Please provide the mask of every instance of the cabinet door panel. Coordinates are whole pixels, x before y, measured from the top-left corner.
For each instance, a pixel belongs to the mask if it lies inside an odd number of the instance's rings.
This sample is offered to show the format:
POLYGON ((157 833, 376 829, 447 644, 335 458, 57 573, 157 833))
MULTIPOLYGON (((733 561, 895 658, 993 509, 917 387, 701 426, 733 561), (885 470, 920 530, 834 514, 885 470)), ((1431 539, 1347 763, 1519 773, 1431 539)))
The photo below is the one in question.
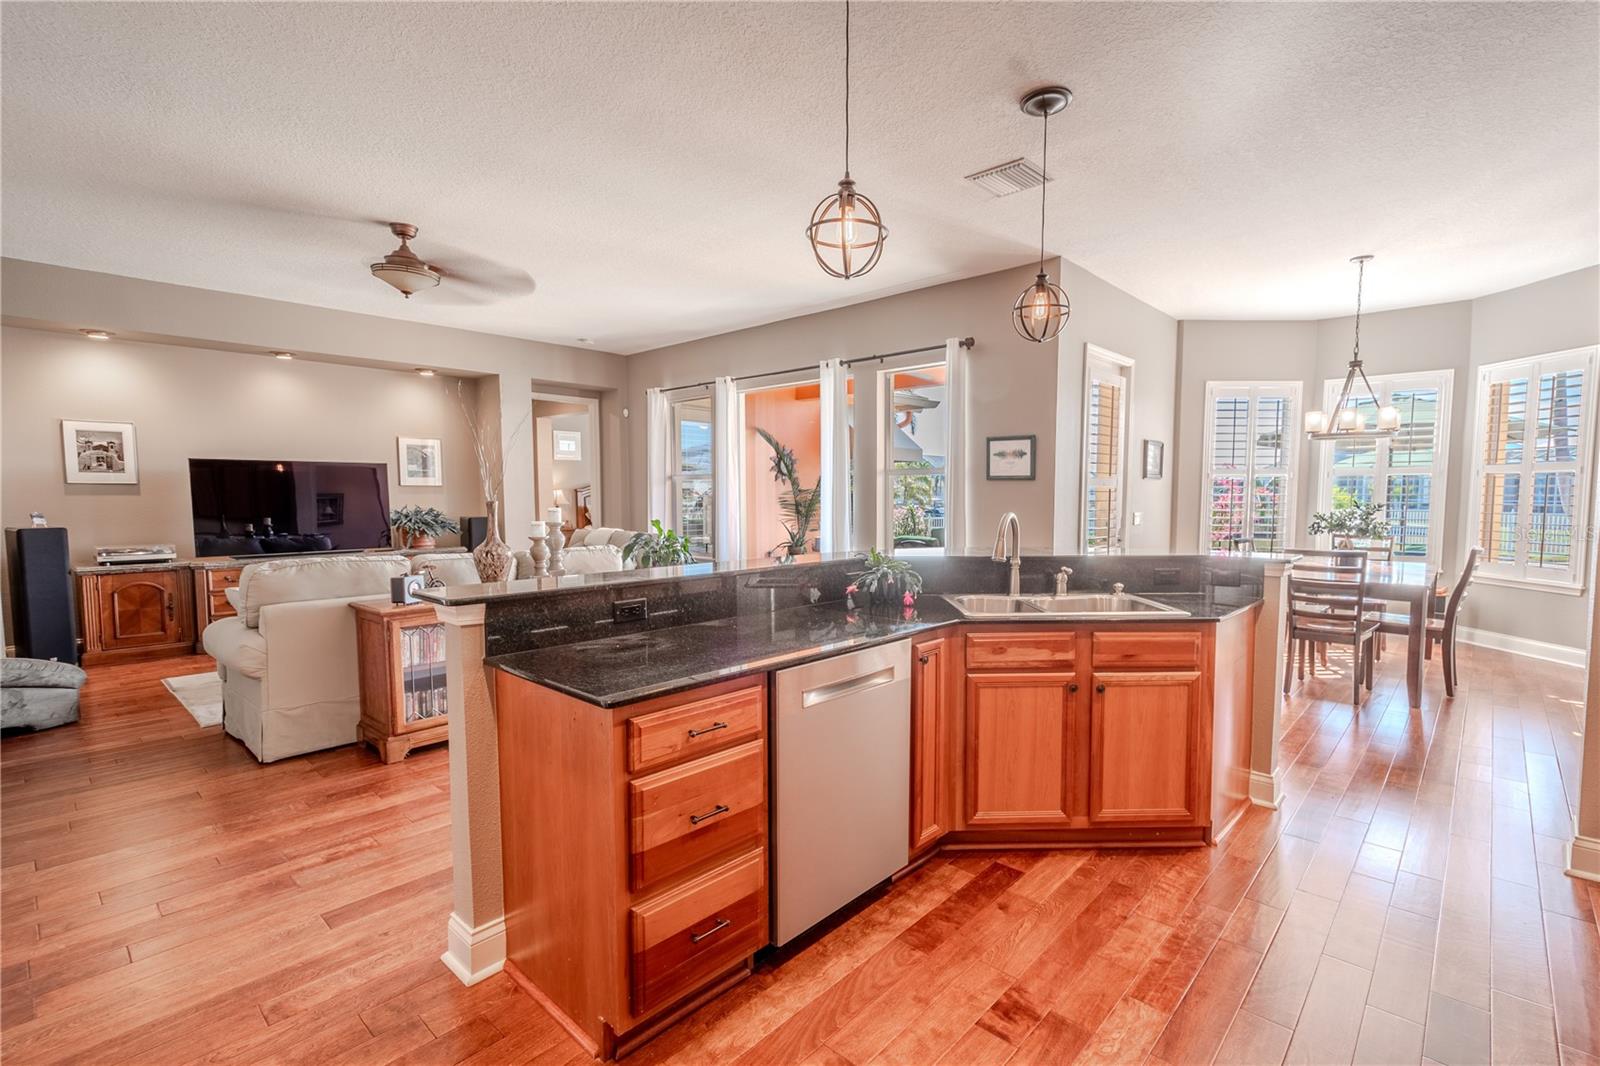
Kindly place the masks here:
POLYGON ((103 640, 107 648, 124 648, 175 643, 180 637, 177 582, 180 576, 169 571, 100 577, 103 640))
POLYGON ((1196 670, 1129 673, 1096 673, 1091 713, 1089 817, 1093 823, 1195 823, 1198 819, 1198 794, 1201 675, 1196 670))
POLYGON ((948 830, 948 724, 952 706, 949 678, 949 639, 941 638, 918 643, 913 650, 912 683, 912 779, 910 848, 914 852, 935 842, 948 830))
POLYGON ((995 673, 969 675, 966 690, 966 791, 967 823, 972 826, 1048 827, 1068 824, 1070 817, 1070 733, 1071 705, 1077 684, 1073 673, 995 673))

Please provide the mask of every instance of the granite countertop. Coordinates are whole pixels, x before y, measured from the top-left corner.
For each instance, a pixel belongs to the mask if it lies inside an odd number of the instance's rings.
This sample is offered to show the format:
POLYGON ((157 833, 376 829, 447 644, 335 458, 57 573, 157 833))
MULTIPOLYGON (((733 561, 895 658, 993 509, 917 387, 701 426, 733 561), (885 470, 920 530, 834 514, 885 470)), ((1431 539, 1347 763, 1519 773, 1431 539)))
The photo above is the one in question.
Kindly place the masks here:
MULTIPOLYGON (((785 668, 848 651, 892 641, 967 620, 941 596, 929 594, 911 610, 850 610, 840 602, 728 618, 498 656, 487 659, 489 665, 518 677, 607 709, 747 674, 785 668)), ((1137 619, 1152 624, 1218 621, 1259 601, 1229 602, 1199 593, 1139 594, 1190 613, 1137 619)), ((1017 621, 1046 625, 1053 621, 1022 616, 1017 621)))

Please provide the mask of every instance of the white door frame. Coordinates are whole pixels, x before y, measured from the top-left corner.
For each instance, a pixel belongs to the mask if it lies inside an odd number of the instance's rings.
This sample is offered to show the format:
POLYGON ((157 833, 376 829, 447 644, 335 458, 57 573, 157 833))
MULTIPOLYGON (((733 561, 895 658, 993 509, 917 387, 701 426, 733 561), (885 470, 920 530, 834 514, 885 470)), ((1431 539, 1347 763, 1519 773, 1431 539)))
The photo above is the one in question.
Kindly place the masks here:
MULTIPOLYGON (((605 509, 602 482, 603 455, 601 436, 600 397, 578 393, 570 394, 547 392, 535 388, 530 397, 530 417, 533 423, 530 435, 531 446, 534 451, 535 495, 535 521, 543 517, 546 506, 539 495, 537 447, 539 447, 536 418, 532 418, 532 404, 541 401, 577 404, 587 408, 587 432, 592 450, 591 523, 598 527, 603 519, 595 519, 594 506, 605 509)), ((574 498, 574 522, 576 522, 576 502, 574 498)))
POLYGON ((1085 462, 1089 430, 1092 374, 1092 364, 1095 359, 1123 368, 1126 384, 1124 390, 1121 432, 1122 438, 1120 451, 1122 462, 1119 508, 1119 549, 1126 549, 1130 511, 1128 494, 1129 468, 1128 442, 1132 418, 1135 360, 1092 343, 1086 343, 1083 365, 1081 428, 1079 447, 1080 466, 1079 519, 1077 526, 1078 553, 1087 553, 1087 528, 1090 480, 1085 462))

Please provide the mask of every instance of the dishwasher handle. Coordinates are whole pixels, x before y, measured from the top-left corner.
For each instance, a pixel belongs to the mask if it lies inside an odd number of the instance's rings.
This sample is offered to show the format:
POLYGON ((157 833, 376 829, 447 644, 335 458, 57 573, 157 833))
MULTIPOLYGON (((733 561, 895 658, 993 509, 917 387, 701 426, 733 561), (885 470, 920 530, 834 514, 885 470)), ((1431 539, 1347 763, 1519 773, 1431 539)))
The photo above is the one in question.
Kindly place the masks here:
POLYGON ((825 702, 877 688, 895 682, 895 668, 891 665, 870 673, 802 691, 801 708, 809 708, 825 702))

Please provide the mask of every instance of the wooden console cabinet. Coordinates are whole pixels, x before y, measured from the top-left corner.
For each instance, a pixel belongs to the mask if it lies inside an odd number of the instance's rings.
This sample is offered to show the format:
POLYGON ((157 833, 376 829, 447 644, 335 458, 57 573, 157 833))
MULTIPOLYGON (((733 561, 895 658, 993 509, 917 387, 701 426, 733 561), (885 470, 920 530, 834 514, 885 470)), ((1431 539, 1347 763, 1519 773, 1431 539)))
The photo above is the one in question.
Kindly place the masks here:
POLYGON ((108 568, 78 575, 78 585, 84 666, 192 654, 195 641, 193 591, 188 568, 129 570, 108 568))
POLYGON ((243 567, 211 567, 198 565, 193 568, 197 634, 202 634, 207 626, 218 619, 235 616, 237 612, 226 596, 226 589, 239 587, 243 567))
POLYGON ((358 737, 373 748, 385 764, 400 761, 414 748, 448 741, 443 629, 431 604, 351 603, 356 615, 360 714, 358 737))

